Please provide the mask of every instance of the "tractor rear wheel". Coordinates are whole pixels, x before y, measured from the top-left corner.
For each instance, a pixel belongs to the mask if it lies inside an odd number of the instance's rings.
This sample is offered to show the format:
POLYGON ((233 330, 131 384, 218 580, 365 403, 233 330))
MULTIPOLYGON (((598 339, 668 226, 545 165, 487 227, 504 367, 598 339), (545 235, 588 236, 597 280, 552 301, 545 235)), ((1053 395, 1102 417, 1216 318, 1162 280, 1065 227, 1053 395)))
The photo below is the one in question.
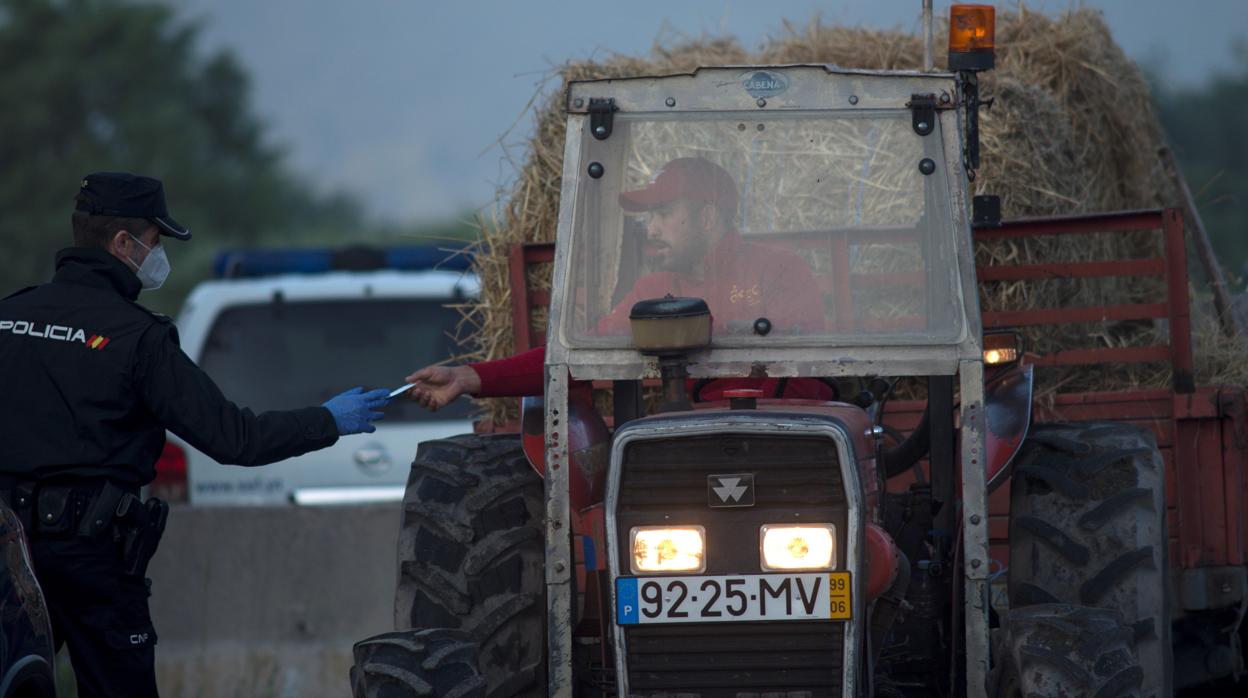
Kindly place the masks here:
POLYGON ((1042 604, 1011 610, 1001 642, 997 643, 988 695, 994 698, 1027 698, 1033 696, 1063 696, 1071 698, 1120 698, 1141 696, 1144 673, 1132 649, 1132 631, 1122 624, 1119 614, 1115 611, 1062 604, 1042 604))
POLYGON ((544 598, 543 483, 526 460, 518 435, 466 435, 422 443, 412 464, 405 495, 398 550, 399 574, 395 605, 395 623, 398 628, 450 628, 464 631, 478 647, 480 671, 487 684, 488 697, 545 695, 545 603, 544 598))
POLYGON ((1151 432, 1118 422, 1038 425, 1023 444, 1011 484, 1009 597, 1012 611, 1034 604, 1057 603, 1108 609, 1118 612, 1131 632, 1144 675, 1142 696, 1172 696, 1173 670, 1169 600, 1168 552, 1163 461, 1151 432))
POLYGON ((484 698, 486 682, 478 673, 476 648, 465 632, 442 629, 418 631, 412 630, 386 633, 357 643, 353 648, 355 663, 350 672, 353 698, 484 698))

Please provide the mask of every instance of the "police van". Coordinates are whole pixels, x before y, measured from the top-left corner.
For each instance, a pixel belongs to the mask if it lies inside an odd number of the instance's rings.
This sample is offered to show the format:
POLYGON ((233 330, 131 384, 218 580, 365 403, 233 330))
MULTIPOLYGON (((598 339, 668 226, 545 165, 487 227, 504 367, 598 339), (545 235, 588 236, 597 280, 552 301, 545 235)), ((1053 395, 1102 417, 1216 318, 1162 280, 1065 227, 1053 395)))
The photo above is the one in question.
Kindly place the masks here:
MULTIPOLYGON (((453 307, 477 295, 478 280, 467 272, 467 258, 426 246, 379 249, 238 251, 220 253, 213 264, 216 277, 193 288, 176 320, 183 350, 218 384, 228 399, 257 413, 316 405, 357 384, 365 389, 398 387, 412 371, 462 352, 454 338, 461 314, 453 307)), ((332 447, 257 468, 221 465, 170 432, 151 490, 153 495, 200 505, 343 504, 401 500, 412 456, 420 442, 471 431, 471 404, 465 399, 431 414, 403 396, 391 401, 373 433, 342 438, 332 447)))

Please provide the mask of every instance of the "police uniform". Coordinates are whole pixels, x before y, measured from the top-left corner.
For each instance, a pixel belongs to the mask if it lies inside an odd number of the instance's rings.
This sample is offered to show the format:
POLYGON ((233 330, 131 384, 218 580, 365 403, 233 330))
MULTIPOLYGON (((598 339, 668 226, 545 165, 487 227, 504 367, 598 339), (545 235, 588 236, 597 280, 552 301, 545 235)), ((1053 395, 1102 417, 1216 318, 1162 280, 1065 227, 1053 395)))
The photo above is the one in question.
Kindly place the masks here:
MULTIPOLYGON (((334 444, 340 434, 333 414, 323 406, 258 414, 234 405, 180 349, 176 329, 169 320, 135 303, 142 285, 132 268, 103 249, 71 248, 59 252, 52 282, 21 291, 0 301, 0 494, 25 522, 35 569, 51 614, 57 646, 67 642, 78 679, 80 696, 155 696, 154 647, 156 640, 148 609, 150 582, 143 577, 168 509, 156 500, 138 501, 139 488, 152 480, 167 428, 223 464, 262 465, 334 444)), ((164 234, 186 240, 190 233, 167 217, 159 181, 104 172, 84 180, 78 208, 107 215, 135 215, 156 221, 164 234)))

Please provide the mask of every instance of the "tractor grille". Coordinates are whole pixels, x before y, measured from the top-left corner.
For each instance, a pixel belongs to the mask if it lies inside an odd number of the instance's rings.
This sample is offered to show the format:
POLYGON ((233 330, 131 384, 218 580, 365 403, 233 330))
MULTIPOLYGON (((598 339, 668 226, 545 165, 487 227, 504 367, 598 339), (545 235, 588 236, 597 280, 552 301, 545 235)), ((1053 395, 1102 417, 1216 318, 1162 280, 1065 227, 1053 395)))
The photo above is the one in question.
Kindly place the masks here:
POLYGON ((846 500, 835 443, 831 439, 725 435, 713 437, 674 438, 640 442, 629 446, 620 494, 620 512, 641 513, 647 511, 665 513, 672 508, 707 505, 707 475, 740 471, 756 473, 756 507, 787 510, 797 507, 845 508, 846 500))
MULTIPOLYGON (((634 526, 662 524, 699 524, 706 530, 706 575, 761 574, 758 531, 762 524, 798 521, 835 523, 841 570, 847 555, 848 502, 836 442, 828 437, 778 434, 722 434, 641 440, 628 444, 622 457, 619 497, 616 507, 621 574, 630 575, 629 529, 634 526), (708 502, 708 475, 753 474, 754 506, 712 509, 708 502)), ((766 621, 756 622, 625 626, 630 694, 634 696, 688 696, 692 698, 812 698, 841 695, 844 622, 835 621, 766 621)))
MULTIPOLYGON (((835 442, 830 438, 727 434, 710 437, 666 438, 630 443, 623 458, 620 494, 616 509, 621 561, 631 560, 628 532, 635 526, 671 524, 699 524, 706 530, 706 574, 761 574, 758 532, 761 525, 788 522, 826 522, 836 524, 838 550, 846 552, 847 499, 835 442), (709 504, 708 476, 738 473, 754 475, 754 505, 736 508, 712 508, 709 504)), ((630 573, 626 561, 622 574, 630 573)))
POLYGON ((801 622, 647 626, 632 627, 626 630, 630 691, 635 696, 691 694, 700 698, 752 698, 763 695, 791 698, 825 698, 842 695, 843 622, 805 621, 801 622))

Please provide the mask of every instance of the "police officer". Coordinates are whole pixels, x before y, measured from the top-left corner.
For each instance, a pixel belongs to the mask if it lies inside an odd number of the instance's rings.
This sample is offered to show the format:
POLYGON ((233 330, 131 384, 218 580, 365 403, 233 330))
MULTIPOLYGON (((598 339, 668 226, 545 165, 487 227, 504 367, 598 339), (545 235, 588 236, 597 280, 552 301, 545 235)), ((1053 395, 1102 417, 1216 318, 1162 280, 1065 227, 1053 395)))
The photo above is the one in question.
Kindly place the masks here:
POLYGON ((126 173, 100 172, 83 177, 72 217, 74 246, 58 253, 53 281, 0 299, 0 495, 24 520, 35 567, 49 609, 57 646, 67 643, 81 696, 155 696, 154 647, 156 640, 148 609, 150 582, 143 576, 169 510, 160 500, 139 501, 139 488, 153 479, 167 428, 222 463, 250 466, 266 464, 329 446, 343 435, 372 431, 387 391, 350 390, 319 406, 257 414, 233 404, 180 349, 176 330, 170 319, 147 310, 135 301, 141 289, 159 289, 171 270, 160 239, 190 240, 190 232, 169 216, 160 180, 126 173))

